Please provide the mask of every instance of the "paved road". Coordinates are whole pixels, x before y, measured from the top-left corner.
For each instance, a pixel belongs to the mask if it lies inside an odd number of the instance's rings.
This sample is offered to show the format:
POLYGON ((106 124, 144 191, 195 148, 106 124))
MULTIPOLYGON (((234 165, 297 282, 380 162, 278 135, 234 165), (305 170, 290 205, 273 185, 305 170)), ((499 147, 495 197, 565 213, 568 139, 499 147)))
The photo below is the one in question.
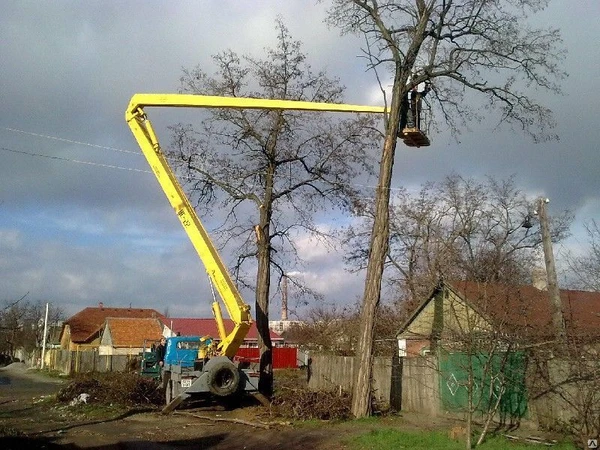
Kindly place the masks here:
POLYGON ((64 380, 49 377, 28 369, 24 363, 13 363, 0 369, 0 418, 0 446, 3 450, 22 449, 64 449, 65 447, 54 444, 49 439, 43 438, 15 436, 16 432, 12 421, 17 420, 21 423, 25 423, 26 427, 40 426, 43 419, 37 417, 31 407, 32 403, 44 397, 56 394, 64 384, 64 380))
POLYGON ((34 371, 29 370, 24 363, 13 363, 0 369, 0 401, 5 402, 11 399, 20 399, 24 398, 29 399, 33 397, 55 394, 64 384, 64 380, 59 379, 46 376, 34 371))

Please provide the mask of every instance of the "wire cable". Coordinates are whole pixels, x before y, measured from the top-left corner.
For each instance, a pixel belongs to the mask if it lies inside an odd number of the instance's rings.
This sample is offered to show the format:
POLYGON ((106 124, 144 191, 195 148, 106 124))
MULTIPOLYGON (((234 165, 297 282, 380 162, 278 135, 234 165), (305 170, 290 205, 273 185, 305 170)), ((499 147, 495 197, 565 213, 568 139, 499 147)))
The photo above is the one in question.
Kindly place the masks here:
MULTIPOLYGON (((142 156, 141 152, 128 150, 85 142, 44 134, 27 131, 10 127, 0 127, 2 129, 9 131, 37 137, 73 144, 86 146, 99 149, 102 149, 142 156)), ((96 163, 46 155, 14 150, 2 147, 0 149, 10 152, 17 153, 21 153, 32 156, 36 156, 77 163, 90 165, 94 165, 102 167, 146 173, 152 173, 151 171, 139 169, 135 169, 98 163, 96 163)), ((351 186, 372 189, 377 189, 377 186, 352 183, 351 186)), ((400 191, 402 188, 389 187, 389 191, 400 191)), ((186 177, 186 181, 193 181, 198 179, 191 177, 186 177)), ((173 158, 167 157, 167 161, 177 161, 173 158)))
POLYGON ((119 152, 139 155, 141 153, 136 151, 126 150, 108 146, 103 146, 95 144, 79 141, 48 135, 32 132, 22 130, 9 127, 0 127, 3 129, 9 131, 28 135, 48 139, 54 140, 62 142, 74 144, 109 150, 119 152))
POLYGON ((0 147, 0 150, 13 153, 46 158, 56 160, 82 164, 107 168, 114 169, 130 171, 144 173, 153 173, 148 170, 131 168, 107 164, 91 162, 50 155, 46 155, 42 154, 11 149, 4 147, 0 147))

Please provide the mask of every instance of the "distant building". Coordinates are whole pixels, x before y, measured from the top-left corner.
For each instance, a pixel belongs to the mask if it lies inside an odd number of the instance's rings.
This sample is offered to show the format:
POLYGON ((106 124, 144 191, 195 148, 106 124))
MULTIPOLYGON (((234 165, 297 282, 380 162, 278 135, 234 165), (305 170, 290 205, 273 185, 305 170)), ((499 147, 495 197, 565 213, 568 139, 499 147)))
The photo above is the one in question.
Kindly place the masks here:
POLYGON ((277 321, 269 321, 269 326, 270 330, 274 331, 275 333, 282 334, 289 330, 290 327, 294 326, 298 326, 304 323, 302 321, 284 320, 277 321))
POLYGON ((144 348, 150 348, 153 343, 157 343, 163 335, 163 325, 159 319, 155 318, 118 318, 110 317, 105 320, 105 324, 101 336, 98 351, 98 355, 136 355, 146 349, 144 348))
POLYGON ((60 342, 61 348, 71 350, 97 350, 100 345, 102 334, 106 327, 106 322, 108 318, 151 319, 157 319, 164 323, 168 322, 164 316, 153 309, 139 308, 115 308, 105 307, 101 302, 98 307, 89 307, 82 310, 65 321, 62 328, 60 336, 60 342))

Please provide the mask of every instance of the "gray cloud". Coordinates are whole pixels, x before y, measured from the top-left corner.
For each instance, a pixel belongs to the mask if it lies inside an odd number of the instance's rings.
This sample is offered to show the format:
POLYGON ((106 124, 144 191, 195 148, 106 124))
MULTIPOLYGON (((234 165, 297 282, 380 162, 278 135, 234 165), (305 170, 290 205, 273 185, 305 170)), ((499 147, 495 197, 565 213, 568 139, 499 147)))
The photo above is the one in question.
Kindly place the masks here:
MULTIPOLYGON (((172 315, 209 316, 210 292, 203 269, 152 174, 104 167, 108 165, 140 170, 148 169, 124 120, 124 111, 132 95, 141 92, 176 92, 182 67, 200 65, 210 72, 212 55, 226 49, 261 55, 263 48, 275 43, 274 18, 280 14, 295 38, 302 40, 312 66, 339 77, 346 86, 348 103, 371 103, 376 89, 373 75, 365 72, 364 60, 359 58, 361 37, 341 36, 321 23, 326 5, 302 1, 261 1, 245 2, 212 0, 201 2, 25 2, 4 2, 0 19, 0 81, 0 106, 0 300, 17 298, 30 291, 30 298, 51 301, 64 306, 69 314, 100 301, 113 306, 148 306, 162 311, 167 307, 172 315), (88 146, 12 131, 8 128, 92 144, 88 146), (107 147, 135 152, 117 152, 107 147)), ((535 145, 519 132, 503 129, 493 131, 494 121, 473 125, 456 143, 442 125, 432 137, 433 145, 425 149, 398 148, 394 179, 397 186, 416 186, 455 171, 467 176, 515 176, 523 190, 551 198, 550 214, 570 207, 578 216, 573 230, 581 234, 581 222, 600 215, 600 161, 598 117, 600 49, 589 37, 599 35, 600 5, 594 0, 555 2, 537 19, 540 23, 561 27, 568 53, 565 69, 571 74, 562 97, 541 94, 543 101, 555 110, 561 141, 535 145)), ((344 274, 340 255, 329 254, 312 262, 309 276, 314 276, 314 285, 327 288, 326 301, 353 300, 362 292, 360 277, 349 278, 336 289, 322 280, 340 280, 344 274)), ((164 146, 169 141, 166 126, 179 120, 194 121, 189 112, 151 111, 164 146)), ((252 292, 243 292, 247 302, 253 304, 252 292)))

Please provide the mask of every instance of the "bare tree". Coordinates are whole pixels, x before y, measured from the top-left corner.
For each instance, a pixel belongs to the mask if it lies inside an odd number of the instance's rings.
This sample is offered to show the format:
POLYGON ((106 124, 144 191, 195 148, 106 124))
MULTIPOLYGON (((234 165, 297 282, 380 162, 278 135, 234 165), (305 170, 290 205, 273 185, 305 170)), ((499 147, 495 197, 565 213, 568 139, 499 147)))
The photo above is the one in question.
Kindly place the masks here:
POLYGON ((345 307, 345 308, 317 306, 313 308, 309 311, 305 320, 291 327, 286 333, 286 338, 298 344, 308 351, 316 351, 346 356, 351 354, 354 350, 356 341, 356 326, 358 318, 357 311, 351 308, 345 307))
POLYGON ((576 280, 575 284, 582 289, 594 291, 600 291, 600 228, 598 224, 594 219, 585 224, 588 240, 587 242, 588 246, 587 250, 581 255, 577 256, 571 254, 567 257, 569 265, 576 280))
POLYGON ((547 354, 554 349, 541 347, 531 354, 531 358, 534 363, 529 386, 532 403, 535 407, 540 423, 546 428, 559 430, 571 434, 581 448, 586 448, 588 439, 598 436, 600 432, 600 365, 597 346, 597 333, 589 332, 583 335, 571 335, 567 345, 569 350, 554 358, 549 358, 547 354), (550 411, 561 411, 552 415, 550 411))
MULTIPOLYGON (((285 338, 309 350, 346 356, 355 354, 358 334, 359 308, 357 304, 352 306, 343 308, 318 306, 310 310, 303 321, 291 326, 285 333, 285 338)), ((375 334, 377 337, 374 349, 375 355, 388 356, 397 349, 397 340, 396 335, 398 330, 399 314, 396 308, 384 305, 378 311, 375 334)))
MULTIPOLYGON (((259 390, 269 396, 272 390, 272 360, 268 318, 272 270, 279 281, 298 261, 293 238, 300 230, 318 235, 320 231, 312 219, 314 213, 322 208, 345 208, 348 204, 347 197, 356 194, 355 178, 371 171, 367 150, 375 145, 380 134, 373 125, 371 117, 359 116, 331 118, 318 113, 305 113, 277 110, 212 109, 198 131, 189 125, 172 126, 173 140, 170 155, 179 159, 187 173, 190 186, 199 203, 212 211, 225 211, 227 215, 219 230, 226 242, 242 242, 235 270, 238 279, 256 290, 256 319, 259 335, 261 377, 259 390), (255 284, 243 280, 243 267, 256 269, 255 284)), ((337 79, 330 78, 323 72, 313 72, 301 50, 301 43, 293 40, 284 24, 277 20, 277 48, 267 50, 266 58, 240 57, 230 50, 213 57, 219 72, 210 77, 199 68, 184 71, 180 81, 184 93, 340 103, 344 89, 337 79)))
MULTIPOLYGON (((491 177, 481 181, 452 174, 441 181, 426 183, 417 194, 402 190, 394 195, 390 212, 390 245, 386 267, 386 280, 399 300, 409 309, 431 292, 441 278, 452 280, 465 279, 482 282, 506 282, 510 284, 529 284, 532 268, 539 257, 542 240, 539 222, 531 220, 532 200, 516 187, 513 176, 502 181, 491 177)), ((366 222, 357 227, 348 229, 349 262, 357 267, 363 267, 368 257, 364 251, 369 234, 366 222)), ((558 242, 568 236, 568 229, 573 216, 566 211, 552 220, 552 241, 558 242)))
MULTIPOLYGON (((26 299, 27 294, 15 301, 6 301, 4 306, 0 310, 0 353, 13 357, 18 349, 23 350, 25 354, 29 355, 41 346, 43 339, 45 309, 45 305, 41 302, 32 303, 26 299)), ((64 311, 59 307, 52 306, 49 310, 49 323, 56 323, 64 318, 64 311)))
POLYGON ((558 65, 564 55, 558 30, 533 28, 527 25, 527 18, 547 5, 548 0, 401 0, 381 2, 377 0, 332 0, 327 21, 344 32, 364 34, 366 43, 365 52, 369 67, 377 73, 377 80, 383 80, 380 71, 389 71, 393 82, 389 112, 385 126, 385 140, 381 160, 364 294, 358 356, 360 366, 353 396, 353 414, 358 417, 369 415, 369 404, 373 333, 373 320, 379 301, 385 260, 388 248, 390 187, 395 150, 402 111, 403 99, 412 87, 426 81, 433 81, 433 105, 453 132, 458 133, 474 120, 481 119, 482 115, 465 101, 466 93, 480 94, 490 108, 500 112, 499 121, 514 125, 537 140, 555 137, 550 132, 554 124, 551 112, 533 99, 530 94, 536 87, 558 93, 560 88, 557 82, 564 77, 558 65))

